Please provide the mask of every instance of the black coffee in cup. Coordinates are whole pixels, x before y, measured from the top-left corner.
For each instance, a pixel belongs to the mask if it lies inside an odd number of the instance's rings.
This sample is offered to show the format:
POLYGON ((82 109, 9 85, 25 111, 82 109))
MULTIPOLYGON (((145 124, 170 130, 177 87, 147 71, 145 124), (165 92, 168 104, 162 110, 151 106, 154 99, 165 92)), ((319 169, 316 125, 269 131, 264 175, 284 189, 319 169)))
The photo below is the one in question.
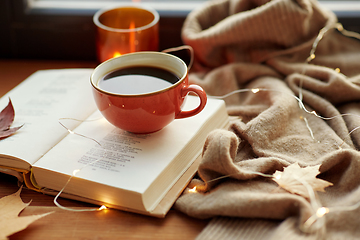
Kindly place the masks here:
POLYGON ((132 66, 130 67, 118 69, 107 74, 98 82, 98 87, 105 91, 112 93, 119 94, 129 95, 136 94, 144 94, 158 91, 166 88, 171 86, 177 82, 180 78, 173 73, 167 70, 160 68, 156 67, 144 66, 132 66))

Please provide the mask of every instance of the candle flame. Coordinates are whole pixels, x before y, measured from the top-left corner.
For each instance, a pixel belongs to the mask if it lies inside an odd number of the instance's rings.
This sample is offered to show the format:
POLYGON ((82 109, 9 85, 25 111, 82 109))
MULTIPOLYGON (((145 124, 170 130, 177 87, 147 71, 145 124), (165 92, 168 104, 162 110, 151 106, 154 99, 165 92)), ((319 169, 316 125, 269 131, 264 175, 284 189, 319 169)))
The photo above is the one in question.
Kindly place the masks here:
POLYGON ((121 56, 121 53, 117 52, 116 51, 113 55, 113 59, 114 58, 121 56))
MULTIPOLYGON (((135 33, 134 31, 130 31, 129 44, 130 46, 130 52, 135 52, 136 47, 134 46, 136 45, 135 40, 136 40, 135 37, 135 33)), ((116 51, 115 51, 112 56, 112 58, 114 58, 118 57, 122 55, 120 52, 116 51)), ((129 27, 130 30, 136 29, 135 28, 135 22, 133 21, 131 21, 129 27)))
MULTIPOLYGON (((130 52, 135 52, 135 33, 134 31, 130 31, 130 37, 129 42, 130 40, 129 44, 130 42, 130 52)), ((129 29, 131 30, 135 29, 135 23, 136 22, 132 21, 130 23, 129 29)))
POLYGON ((134 21, 131 21, 130 24, 129 29, 134 29, 135 28, 135 24, 134 21))

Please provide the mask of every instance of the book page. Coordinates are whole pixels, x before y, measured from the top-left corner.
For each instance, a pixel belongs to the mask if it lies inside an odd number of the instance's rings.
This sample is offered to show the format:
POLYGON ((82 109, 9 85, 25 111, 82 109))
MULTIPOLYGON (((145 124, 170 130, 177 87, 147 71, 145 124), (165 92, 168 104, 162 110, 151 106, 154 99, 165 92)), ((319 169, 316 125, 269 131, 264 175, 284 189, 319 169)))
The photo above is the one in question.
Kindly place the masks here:
MULTIPOLYGON (((15 120, 11 127, 24 125, 14 135, 0 141, 0 165, 15 167, 24 167, 34 163, 50 149, 69 133, 59 123, 59 118, 73 118, 81 120, 85 119, 96 110, 90 83, 90 76, 93 70, 91 69, 63 69, 61 70, 49 70, 39 71, 32 75, 27 79, 0 99, 0 108, 6 107, 10 97, 15 110, 15 120), (14 158, 23 159, 27 164, 15 160, 14 158)), ((69 121, 67 126, 71 129, 80 124, 78 121, 69 121)))
MULTIPOLYGON (((212 105, 208 106, 198 115, 188 118, 175 120, 163 129, 151 134, 133 134, 122 130, 113 126, 104 119, 84 122, 73 131, 83 136, 73 134, 69 135, 35 164, 33 170, 35 179, 39 185, 60 191, 73 172, 77 177, 72 179, 65 192, 93 199, 106 199, 107 203, 116 204, 120 196, 116 193, 106 191, 108 185, 115 188, 143 194, 160 174, 168 176, 168 181, 160 182, 155 188, 162 188, 162 192, 170 187, 182 174, 192 162, 187 158, 182 158, 178 156, 191 139, 195 137, 205 122, 213 115, 223 102, 215 101, 212 105), (91 190, 87 187, 88 185, 77 179, 85 179, 98 185, 91 184, 91 190), (168 168, 176 157, 179 164, 168 168), (182 162, 188 161, 183 167, 182 162), (78 186, 71 185, 77 182, 78 186)), ((192 151, 189 145, 186 150, 196 152, 189 154, 183 153, 196 159, 202 148, 204 139, 192 151)), ((195 97, 188 96, 188 105, 199 100, 195 97)), ((95 119, 101 114, 97 112, 89 118, 95 119)), ((154 198, 158 198, 162 194, 161 190, 154 198)))
MULTIPOLYGON (((175 121, 167 127, 155 133, 149 134, 133 134, 120 129, 113 126, 103 118, 102 120, 85 122, 74 131, 77 133, 86 136, 87 138, 76 135, 69 135, 33 166, 38 167, 45 168, 68 175, 73 174, 74 170, 81 170, 76 173, 76 176, 100 183, 138 192, 142 193, 169 163, 195 133, 194 125, 189 125, 189 129, 179 129, 177 122, 182 120, 175 121)), ((102 115, 98 112, 91 116, 92 119, 102 115)))

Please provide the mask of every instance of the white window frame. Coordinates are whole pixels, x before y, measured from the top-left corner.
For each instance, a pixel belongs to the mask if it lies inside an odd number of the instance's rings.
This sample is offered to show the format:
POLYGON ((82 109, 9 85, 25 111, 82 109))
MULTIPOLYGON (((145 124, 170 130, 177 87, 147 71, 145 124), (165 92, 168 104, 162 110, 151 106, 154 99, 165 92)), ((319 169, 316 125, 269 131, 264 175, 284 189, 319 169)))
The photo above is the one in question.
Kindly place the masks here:
MULTIPOLYGON (((27 5, 28 9, 32 12, 45 13, 50 13, 55 14, 57 13, 62 14, 66 12, 70 14, 83 14, 88 15, 92 14, 98 10, 102 8, 107 7, 111 5, 115 5, 125 3, 132 3, 132 0, 125 0, 121 1, 117 0, 106 0, 102 1, 92 0, 77 0, 73 1, 67 0, 27 0, 27 5)), ((183 1, 175 0, 171 1, 167 0, 159 0, 155 1, 147 0, 142 0, 141 3, 150 6, 158 11, 162 15, 186 16, 189 12, 196 8, 200 7, 207 0, 181 0, 183 1)))
MULTIPOLYGON (((82 13, 83 14, 92 14, 99 9, 113 4, 126 3, 131 3, 131 0, 106 0, 102 1, 96 0, 76 0, 74 1, 70 0, 27 0, 28 8, 32 11, 39 12, 64 13, 65 11, 76 14, 82 13)), ((207 0, 181 0, 183 1, 175 0, 142 0, 141 3, 146 4, 156 9, 160 14, 179 15, 185 15, 194 9, 200 7, 207 0)), ((360 1, 354 0, 350 1, 342 0, 319 0, 319 3, 324 7, 335 13, 339 17, 349 17, 360 16, 360 1)))

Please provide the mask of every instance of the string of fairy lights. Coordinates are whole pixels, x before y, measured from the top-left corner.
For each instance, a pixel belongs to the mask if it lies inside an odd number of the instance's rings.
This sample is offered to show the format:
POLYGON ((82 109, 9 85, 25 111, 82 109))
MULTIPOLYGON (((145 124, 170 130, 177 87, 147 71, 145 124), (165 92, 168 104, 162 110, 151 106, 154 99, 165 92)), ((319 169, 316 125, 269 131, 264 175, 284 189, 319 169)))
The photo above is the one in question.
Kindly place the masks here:
MULTIPOLYGON (((58 202, 58 199, 70 182, 72 178, 76 177, 76 174, 82 170, 83 169, 94 164, 99 161, 103 160, 103 158, 99 158, 99 159, 93 161, 83 166, 82 168, 76 169, 72 172, 72 174, 68 179, 61 190, 57 193, 53 201, 55 205, 61 209, 69 211, 78 212, 99 211, 107 209, 108 208, 104 205, 103 205, 98 208, 72 208, 66 207, 62 205, 58 202)), ((100 142, 95 139, 73 131, 67 127, 66 126, 62 121, 64 120, 68 120, 84 122, 88 121, 96 121, 100 119, 82 120, 80 120, 72 118, 60 118, 58 122, 64 128, 71 134, 76 135, 80 137, 88 139, 95 142, 98 146, 103 147, 100 142)))
MULTIPOLYGON (((70 182, 72 178, 76 177, 76 174, 85 168, 103 160, 105 158, 100 158, 98 159, 90 162, 85 165, 81 168, 79 169, 75 169, 72 174, 64 185, 62 189, 57 193, 53 201, 56 206, 64 210, 72 211, 77 212, 96 211, 100 211, 105 209, 108 208, 104 205, 103 205, 99 208, 87 208, 83 209, 71 208, 63 206, 57 201, 60 196, 64 191, 70 182)), ((68 128, 63 122, 62 124, 62 120, 68 120, 85 122, 86 121, 95 121, 100 119, 86 120, 80 120, 72 118, 60 118, 58 122, 64 128, 71 134, 91 140, 95 142, 98 146, 103 147, 100 142, 95 139, 89 137, 82 134, 77 133, 68 128)), ((190 70, 192 66, 194 57, 194 52, 192 47, 187 45, 183 45, 185 46, 182 46, 166 49, 161 52, 167 53, 184 50, 188 50, 190 54, 190 61, 187 68, 190 70)), ((107 151, 106 149, 103 150, 107 151)))
MULTIPOLYGON (((294 176, 307 190, 310 196, 309 201, 314 213, 303 223, 299 227, 301 231, 308 233, 316 233, 318 238, 321 239, 325 237, 326 233, 325 224, 326 226, 325 215, 331 213, 341 211, 352 211, 360 207, 360 201, 353 205, 347 206, 323 207, 316 193, 313 189, 307 182, 296 176, 294 176)), ((353 114, 343 114, 331 117, 323 117, 319 115, 314 111, 309 111, 305 106, 303 102, 302 87, 302 81, 300 81, 299 88, 299 96, 271 89, 262 88, 242 89, 236 90, 222 96, 208 96, 212 98, 224 99, 235 94, 247 92, 257 93, 266 91, 277 92, 283 94, 289 94, 297 100, 300 109, 304 111, 305 113, 313 115, 323 120, 331 120, 338 117, 351 116, 349 115, 360 117, 353 114)), ((355 38, 360 40, 360 35, 354 32, 350 32, 344 29, 340 23, 335 23, 335 24, 322 28, 319 32, 312 45, 309 55, 306 60, 305 63, 309 64, 316 57, 315 53, 319 44, 329 30, 335 29, 345 36, 355 38)), ((107 208, 103 205, 99 208, 95 208, 77 209, 65 207, 58 203, 58 198, 64 191, 71 179, 76 176, 76 174, 84 168, 97 162, 102 160, 101 158, 86 165, 80 169, 76 169, 70 177, 62 189, 58 193, 54 199, 55 205, 65 210, 72 211, 97 211, 105 209, 107 208)), ((189 46, 186 45, 165 50, 162 52, 171 52, 185 49, 189 50, 191 57, 187 68, 190 69, 193 63, 194 55, 193 49, 189 46)), ((272 179, 278 179, 282 177, 278 171, 276 174, 267 174, 245 170, 246 173, 253 174, 272 179)), ((74 134, 91 140, 95 142, 101 147, 101 143, 96 140, 72 131, 68 128, 59 120, 59 122, 70 134, 74 134)), ((311 127, 308 122, 306 117, 302 117, 307 127, 312 138, 315 139, 311 127)), ((232 174, 230 175, 226 175, 207 181, 206 183, 233 176, 236 174, 232 174)), ((195 185, 195 187, 187 191, 190 193, 198 192, 195 185)), ((349 135, 360 128, 360 126, 350 131, 348 134, 349 135)), ((333 70, 338 73, 339 73, 341 69, 337 68, 333 70)), ((345 142, 345 137, 342 143, 338 147, 340 148, 345 142)), ((67 118, 64 118, 60 120, 69 119, 79 121, 79 120, 67 118)))
MULTIPOLYGON (((307 190, 310 197, 309 201, 314 213, 306 221, 299 226, 300 230, 306 233, 316 233, 318 239, 325 239, 326 231, 325 224, 326 226, 325 215, 330 213, 342 211, 352 211, 358 209, 360 206, 360 201, 352 205, 348 206, 323 207, 316 193, 308 183, 295 175, 293 177, 301 183, 307 190)), ((335 24, 322 28, 314 41, 309 55, 304 63, 309 64, 316 57, 315 53, 320 42, 329 30, 336 29, 345 36, 355 38, 360 40, 360 34, 354 32, 350 32, 344 29, 340 23, 335 23, 335 24)), ((299 87, 299 96, 297 96, 290 94, 293 97, 298 101, 299 106, 304 112, 315 116, 323 120, 331 120, 335 118, 347 116, 353 116, 360 117, 359 115, 344 113, 346 114, 341 114, 331 117, 323 117, 317 114, 316 111, 309 111, 303 103, 302 86, 302 81, 300 81, 299 87)), ((259 88, 254 88, 250 89, 239 89, 221 96, 210 96, 213 98, 224 99, 238 93, 249 92, 256 93, 265 91, 278 92, 282 94, 289 94, 281 91, 271 89, 259 88)), ((283 176, 278 172, 272 175, 246 170, 241 170, 246 173, 258 175, 264 177, 275 179, 279 179, 283 176)), ((315 139, 314 136, 313 131, 307 120, 307 118, 302 116, 312 138, 315 139)), ((204 182, 207 183, 236 175, 235 173, 230 175, 226 175, 204 182)), ((351 135, 354 131, 359 130, 360 125, 349 132, 347 136, 351 135)), ((196 186, 188 191, 192 193, 197 192, 196 186)), ((342 142, 338 147, 341 149, 341 147, 345 142, 345 137, 342 142)), ((333 70, 339 74, 340 70, 338 67, 333 70)), ((304 74, 305 70, 301 73, 304 74)))

